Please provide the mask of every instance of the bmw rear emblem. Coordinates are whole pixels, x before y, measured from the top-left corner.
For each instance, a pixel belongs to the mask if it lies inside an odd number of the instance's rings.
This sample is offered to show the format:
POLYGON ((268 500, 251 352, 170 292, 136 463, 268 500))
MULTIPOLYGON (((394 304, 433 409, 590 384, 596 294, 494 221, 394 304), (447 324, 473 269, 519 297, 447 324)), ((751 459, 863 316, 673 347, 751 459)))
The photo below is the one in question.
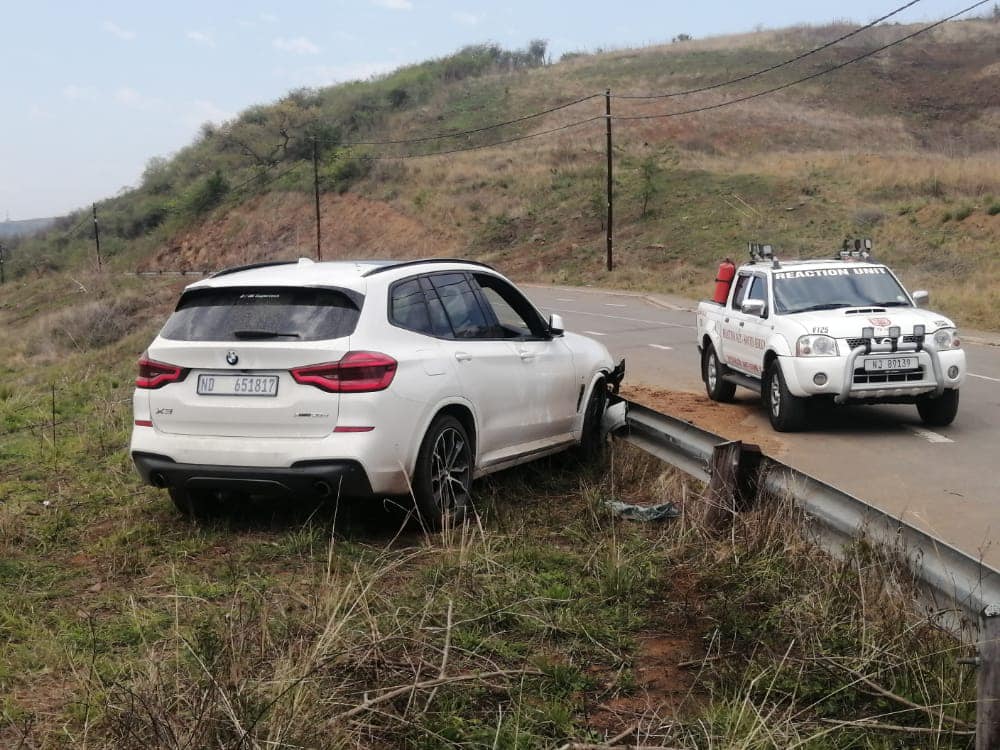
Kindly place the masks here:
POLYGON ((226 355, 226 360, 229 365, 234 366, 238 363, 239 359, 238 354, 234 351, 229 351, 226 355))

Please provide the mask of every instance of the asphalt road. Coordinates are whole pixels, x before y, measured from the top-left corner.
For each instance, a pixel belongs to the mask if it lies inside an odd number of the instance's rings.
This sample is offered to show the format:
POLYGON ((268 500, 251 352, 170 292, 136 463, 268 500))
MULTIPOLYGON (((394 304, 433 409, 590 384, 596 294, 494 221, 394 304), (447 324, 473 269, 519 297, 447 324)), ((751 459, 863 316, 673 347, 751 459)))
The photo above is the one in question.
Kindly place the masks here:
MULTIPOLYGON (((739 388, 736 396, 745 407, 723 405, 733 411, 731 429, 748 442, 761 442, 768 453, 941 538, 1000 570, 1000 467, 1000 337, 965 335, 965 342, 970 374, 962 390, 959 414, 951 427, 930 429, 923 426, 913 405, 842 407, 818 418, 807 431, 791 434, 773 433, 763 408, 753 408, 757 395, 739 388)), ((693 301, 588 289, 527 286, 527 293, 542 311, 562 314, 567 330, 589 335, 603 342, 615 358, 626 358, 626 384, 704 395, 696 346, 693 301)), ((678 415, 711 430, 717 425, 706 423, 694 411, 678 415)))

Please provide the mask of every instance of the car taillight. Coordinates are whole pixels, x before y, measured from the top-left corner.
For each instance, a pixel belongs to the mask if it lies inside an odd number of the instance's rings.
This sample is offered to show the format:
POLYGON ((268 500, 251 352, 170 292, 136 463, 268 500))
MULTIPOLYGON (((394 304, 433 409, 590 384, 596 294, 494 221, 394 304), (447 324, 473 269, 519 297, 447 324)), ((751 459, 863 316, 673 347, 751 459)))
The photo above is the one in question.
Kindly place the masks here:
POLYGON ((398 365, 396 360, 387 355, 375 352, 358 351, 346 353, 340 361, 294 368, 290 372, 295 381, 304 385, 311 385, 328 392, 338 393, 379 391, 388 387, 393 380, 398 365))
POLYGON ((135 382, 136 388, 151 389, 159 388, 168 383, 183 381, 189 370, 174 365, 156 361, 143 357, 138 360, 138 376, 135 382))

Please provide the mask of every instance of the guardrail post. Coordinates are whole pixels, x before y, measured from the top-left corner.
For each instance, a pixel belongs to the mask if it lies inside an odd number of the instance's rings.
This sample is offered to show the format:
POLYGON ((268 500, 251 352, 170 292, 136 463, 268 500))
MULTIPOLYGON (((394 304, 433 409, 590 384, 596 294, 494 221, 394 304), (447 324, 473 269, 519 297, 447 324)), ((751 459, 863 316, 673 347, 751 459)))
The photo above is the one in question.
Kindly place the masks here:
POLYGON ((980 616, 980 640, 978 646, 977 698, 976 750, 994 750, 1000 746, 1000 604, 991 604, 984 609, 980 616))
POLYGON ((762 456, 758 446, 745 444, 741 441, 732 441, 715 445, 710 465, 710 480, 708 488, 708 509, 706 515, 706 524, 712 528, 721 529, 731 525, 736 514, 753 506, 757 492, 757 478, 762 456))

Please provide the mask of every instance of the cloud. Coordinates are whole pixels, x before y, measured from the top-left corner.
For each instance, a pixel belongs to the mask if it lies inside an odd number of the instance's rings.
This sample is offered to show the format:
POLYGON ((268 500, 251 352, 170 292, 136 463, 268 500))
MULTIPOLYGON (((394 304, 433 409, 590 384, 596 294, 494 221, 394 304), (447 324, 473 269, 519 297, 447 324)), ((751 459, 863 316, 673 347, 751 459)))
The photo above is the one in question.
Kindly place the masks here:
POLYGON ((185 33, 186 38, 200 45, 208 47, 215 47, 215 43, 214 36, 209 32, 194 30, 190 30, 185 33))
POLYGON ((144 111, 149 111, 159 108, 162 104, 162 100, 152 97, 148 97, 129 87, 120 87, 115 91, 114 98, 118 103, 133 109, 144 111))
POLYGON ((262 22, 272 24, 278 22, 278 17, 274 14, 264 12, 266 13, 261 13, 259 17, 262 22))
POLYGON ((468 26, 473 26, 477 25, 482 21, 481 17, 466 11, 458 11, 453 14, 453 19, 460 24, 468 26))
POLYGON ((189 103, 187 111, 181 117, 183 124, 193 130, 199 128, 204 122, 211 122, 217 124, 234 118, 235 114, 221 107, 209 100, 195 100, 189 103))
POLYGON ((412 0, 371 0, 372 4, 381 7, 392 10, 412 10, 413 6, 412 0))
POLYGON ((304 37, 300 36, 291 38, 279 37, 274 39, 272 43, 273 47, 281 51, 302 55, 314 55, 320 53, 320 49, 315 43, 304 37))
POLYGON ((97 92, 96 88, 89 86, 81 86, 73 84, 64 87, 62 93, 65 98, 71 101, 96 101, 97 97, 97 92))
POLYGON ((122 40, 131 41, 137 37, 135 32, 121 27, 111 21, 105 21, 103 25, 104 30, 122 40))

